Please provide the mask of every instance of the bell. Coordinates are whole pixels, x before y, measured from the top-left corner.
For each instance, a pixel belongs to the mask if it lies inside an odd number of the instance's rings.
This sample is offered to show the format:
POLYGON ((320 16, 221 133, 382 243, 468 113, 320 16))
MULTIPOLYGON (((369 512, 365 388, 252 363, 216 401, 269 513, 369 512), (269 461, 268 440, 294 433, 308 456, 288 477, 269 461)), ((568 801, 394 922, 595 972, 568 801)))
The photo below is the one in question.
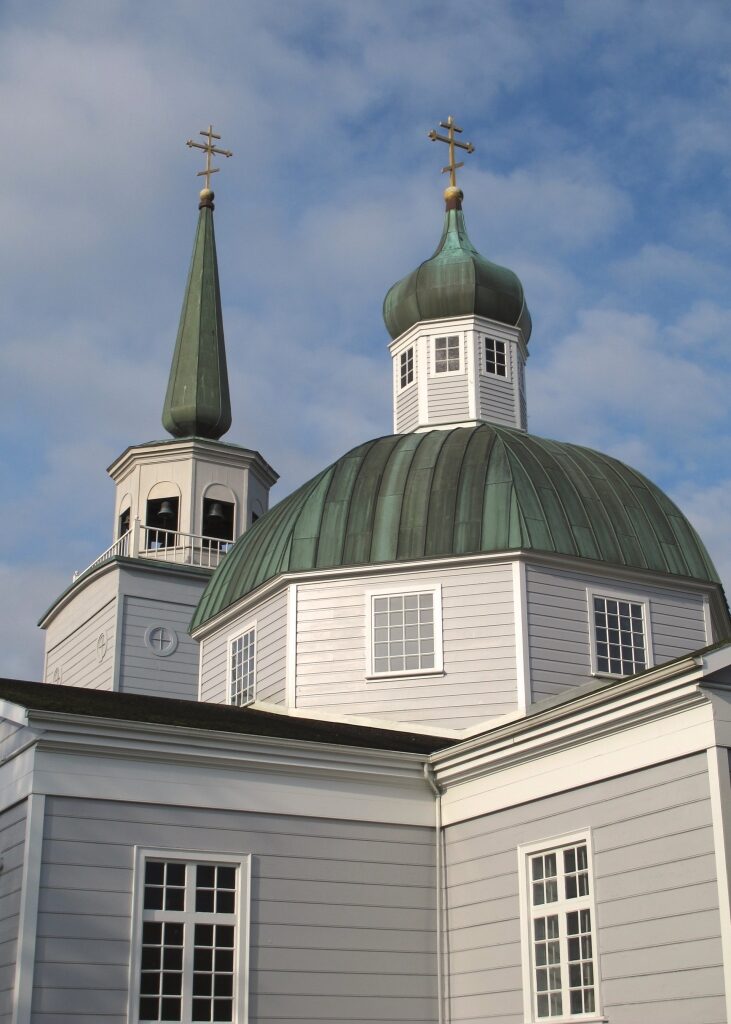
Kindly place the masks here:
POLYGON ((221 503, 217 501, 213 501, 210 507, 207 518, 211 520, 224 520, 224 515, 221 503))
POLYGON ((166 499, 161 502, 158 514, 158 518, 165 520, 172 519, 175 514, 171 504, 170 500, 166 499))

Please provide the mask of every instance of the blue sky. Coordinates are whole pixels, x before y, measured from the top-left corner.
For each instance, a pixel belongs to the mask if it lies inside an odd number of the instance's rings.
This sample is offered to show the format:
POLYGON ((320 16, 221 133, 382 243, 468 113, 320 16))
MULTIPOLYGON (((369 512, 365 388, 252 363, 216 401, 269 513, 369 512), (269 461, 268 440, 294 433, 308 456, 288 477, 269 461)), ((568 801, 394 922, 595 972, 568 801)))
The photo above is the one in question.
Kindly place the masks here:
POLYGON ((277 499, 357 442, 390 431, 390 375, 381 303, 387 288, 432 252, 441 231, 442 152, 425 138, 428 129, 452 112, 477 148, 461 178, 470 237, 484 255, 515 270, 523 280, 534 323, 527 374, 531 431, 594 446, 632 463, 666 489, 699 528, 727 584, 731 584, 731 11, 715 0, 582 0, 578 2, 295 0, 162 4, 5 0, 0 9, 0 103, 5 173, 0 198, 0 486, 4 511, 0 545, 0 674, 39 677, 42 644, 34 622, 72 576, 111 542, 113 491, 104 468, 129 444, 163 437, 160 416, 196 219, 199 159, 183 143, 212 120, 235 155, 216 178, 216 225, 234 418, 228 439, 258 449, 282 473, 277 499))

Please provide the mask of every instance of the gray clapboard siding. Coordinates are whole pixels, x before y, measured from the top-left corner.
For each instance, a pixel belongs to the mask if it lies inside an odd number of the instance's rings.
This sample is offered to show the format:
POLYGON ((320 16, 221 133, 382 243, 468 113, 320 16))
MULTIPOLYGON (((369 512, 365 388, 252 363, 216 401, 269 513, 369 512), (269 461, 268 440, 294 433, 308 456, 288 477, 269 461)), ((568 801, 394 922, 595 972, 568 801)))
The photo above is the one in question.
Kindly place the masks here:
MULTIPOLYGON (((117 608, 117 597, 113 596, 103 605, 94 611, 70 632, 66 632, 60 622, 54 633, 61 633, 61 638, 47 649, 45 681, 52 683, 56 669, 60 670, 62 684, 95 689, 111 690, 113 685, 117 608), (104 656, 100 659, 98 642, 102 632, 107 640, 104 656)), ((53 639, 49 630, 49 642, 53 639)), ((80 601, 87 595, 81 594, 80 601)))
POLYGON ((705 756, 695 755, 451 826, 446 831, 451 1010, 454 1024, 479 1016, 509 1024, 523 1024, 517 845, 591 828, 594 853, 594 877, 603 1010, 612 1024, 635 1024, 640 1017, 647 1024, 719 1024, 725 1017, 718 903, 709 789, 705 756))
POLYGON ((10 1024, 13 1008, 13 994, 20 912, 23 858, 25 843, 26 804, 24 800, 0 813, 0 858, 3 864, 0 873, 0 1024, 10 1024))
POLYGON ((323 708, 347 714, 364 715, 461 727, 502 714, 516 707, 516 669, 512 569, 510 564, 455 567, 446 575, 438 570, 422 570, 396 575, 377 575, 348 580, 305 582, 298 585, 296 699, 298 708, 323 708), (397 678, 367 679, 366 623, 367 593, 379 589, 398 594, 401 588, 427 587, 442 584, 444 675, 397 678))
POLYGON ((512 382, 503 378, 481 373, 479 383, 480 411, 480 418, 492 422, 509 426, 516 426, 514 387, 512 382))
POLYGON ((526 564, 526 579, 531 689, 534 701, 555 694, 564 689, 591 681, 590 634, 590 613, 586 589, 609 594, 617 592, 648 603, 655 665, 703 647, 707 643, 702 595, 671 586, 642 585, 617 578, 610 579, 562 569, 526 564))
POLYGON ((396 432, 403 433, 411 431, 417 427, 419 422, 418 401, 418 385, 416 375, 414 382, 402 391, 397 391, 396 402, 396 432))
MULTIPOLYGON (((468 377, 464 372, 459 374, 429 375, 427 382, 427 398, 428 418, 430 423, 458 421, 469 419, 469 410, 468 377)), ((464 361, 464 350, 462 357, 464 361)))
POLYGON ((381 1022, 432 1021, 436 1019, 435 947, 435 880, 432 829, 425 828, 180 808, 64 798, 47 798, 44 852, 39 907, 34 1024, 92 1017, 113 1024, 126 1022, 134 846, 252 855, 250 991, 252 1020, 369 1020, 381 1022))
POLYGON ((229 640, 256 623, 256 695, 258 700, 281 704, 285 701, 287 610, 287 591, 283 590, 262 602, 255 610, 243 617, 239 623, 229 624, 205 640, 201 656, 201 671, 200 700, 225 704, 228 699, 228 658, 229 640))
POLYGON ((120 691, 193 700, 198 696, 198 644, 189 637, 188 627, 196 606, 162 599, 156 599, 125 595, 123 599, 123 611, 120 659, 120 691), (164 626, 177 636, 177 647, 172 655, 160 658, 145 644, 145 636, 148 629, 156 626, 164 626))

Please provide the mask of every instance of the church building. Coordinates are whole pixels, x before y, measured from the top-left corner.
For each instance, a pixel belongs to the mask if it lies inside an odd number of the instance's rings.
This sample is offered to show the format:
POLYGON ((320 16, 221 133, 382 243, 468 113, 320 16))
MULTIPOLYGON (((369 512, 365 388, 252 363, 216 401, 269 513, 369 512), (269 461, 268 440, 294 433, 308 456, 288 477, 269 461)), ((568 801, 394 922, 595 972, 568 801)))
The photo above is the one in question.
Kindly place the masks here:
POLYGON ((269 509, 276 472, 261 453, 226 440, 231 414, 210 180, 218 135, 202 131, 206 168, 193 251, 163 409, 164 440, 133 442, 107 469, 115 487, 110 546, 55 599, 39 621, 46 637, 43 681, 0 680, 0 1024, 197 1024, 469 1024, 729 1024, 731 1020, 731 618, 718 575, 697 533, 677 506, 644 475, 607 454, 529 434, 526 372, 533 326, 519 276, 481 256, 468 237, 455 155, 472 149, 451 117, 429 136, 449 146, 443 231, 434 254, 388 290, 383 307, 392 365, 393 433, 363 442, 269 509))

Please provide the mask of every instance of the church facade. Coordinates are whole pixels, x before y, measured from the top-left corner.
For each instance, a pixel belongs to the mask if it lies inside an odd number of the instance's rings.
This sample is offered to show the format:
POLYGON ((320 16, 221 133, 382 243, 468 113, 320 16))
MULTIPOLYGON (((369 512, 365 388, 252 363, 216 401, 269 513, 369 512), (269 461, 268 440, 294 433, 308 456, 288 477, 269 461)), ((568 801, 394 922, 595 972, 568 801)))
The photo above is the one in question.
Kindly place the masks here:
POLYGON ((391 341, 394 433, 355 447, 270 510, 268 494, 278 475, 260 453, 224 441, 231 417, 210 188, 201 191, 199 219, 163 414, 170 439, 131 446, 108 469, 115 486, 113 542, 42 615, 46 649, 43 682, 0 681, 0 1023, 25 1024, 192 1022, 420 1022, 720 1024, 731 1020, 731 768, 731 620, 717 572, 691 524, 663 492, 631 467, 599 452, 529 434, 525 376, 532 325, 519 277, 481 256, 468 237, 454 170, 455 125, 448 119, 451 166, 443 232, 434 255, 388 291, 383 310, 391 341))

